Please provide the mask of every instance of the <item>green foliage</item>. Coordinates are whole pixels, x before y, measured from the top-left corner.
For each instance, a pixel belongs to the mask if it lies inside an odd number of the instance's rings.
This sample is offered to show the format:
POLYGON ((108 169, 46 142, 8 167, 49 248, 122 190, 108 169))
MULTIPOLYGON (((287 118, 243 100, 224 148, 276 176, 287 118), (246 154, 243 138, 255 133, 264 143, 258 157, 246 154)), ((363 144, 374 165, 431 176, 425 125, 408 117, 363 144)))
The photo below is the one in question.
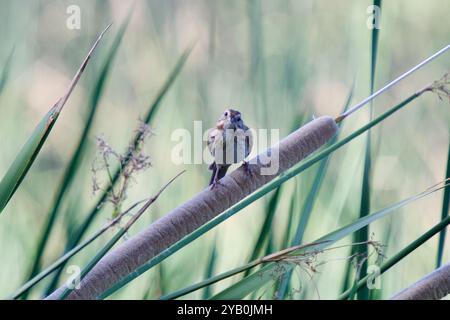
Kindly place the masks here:
POLYGON ((10 71, 12 59, 14 52, 14 48, 13 48, 5 63, 4 63, 2 71, 0 73, 0 95, 4 89, 7 82, 10 71))
MULTIPOLYGON (((373 157, 372 152, 372 140, 371 131, 369 130, 366 135, 365 155, 364 159, 363 174, 361 192, 361 200, 359 216, 363 217, 369 214, 371 206, 371 188, 372 160, 373 157)), ((371 53, 370 76, 370 94, 373 94, 374 90, 378 48, 379 29, 375 27, 372 29, 371 42, 371 53)), ((369 227, 366 227, 355 234, 355 242, 366 242, 369 238, 369 227)), ((358 277, 367 274, 368 262, 367 260, 363 262, 358 273, 358 277)), ((368 289, 364 288, 358 293, 358 299, 365 300, 369 299, 368 289)), ((374 0, 373 5, 379 8, 381 14, 381 8, 382 0, 374 0)), ((363 247, 361 254, 368 256, 368 247, 367 245, 363 247)), ((372 120, 373 104, 371 101, 369 110, 370 118, 372 120)), ((351 274, 351 265, 349 265, 347 271, 347 279, 350 272, 351 274)), ((352 253, 355 253, 356 248, 352 247, 352 253)))
MULTIPOLYGON (((395 255, 389 259, 380 266, 379 276, 380 276, 407 256, 423 244, 432 237, 438 233, 443 231, 450 223, 450 216, 447 216, 446 218, 429 230, 395 255)), ((348 290, 341 295, 338 299, 348 299, 352 294, 356 290, 360 290, 364 287, 366 287, 367 281, 371 275, 369 274, 359 280, 354 288, 348 290)), ((448 185, 445 187, 448 188, 448 185)))
MULTIPOLYGON (((338 241, 367 226, 371 223, 394 212, 397 209, 411 202, 415 201, 424 197, 443 188, 441 187, 428 190, 399 202, 375 213, 365 216, 350 224, 328 234, 320 238, 308 245, 293 251, 288 254, 291 256, 300 255, 304 255, 310 252, 319 252, 323 250, 338 241)), ((211 298, 221 300, 226 299, 242 299, 252 292, 261 288, 267 284, 276 281, 284 274, 296 266, 296 263, 290 263, 280 260, 281 261, 267 263, 260 271, 256 272, 241 280, 211 298)))
POLYGON ((101 295, 101 298, 105 298, 131 281, 190 243, 205 233, 240 211, 269 192, 277 188, 290 179, 296 176, 319 161, 325 158, 332 153, 382 121, 420 96, 424 92, 420 92, 412 95, 397 105, 393 107, 364 126, 343 139, 324 149, 320 152, 307 159, 270 182, 252 194, 204 225, 188 235, 156 256, 152 259, 121 280, 101 295))
MULTIPOLYGON (((296 246, 302 243, 304 234, 312 213, 313 208, 323 181, 327 171, 328 164, 330 157, 327 157, 320 161, 319 167, 312 183, 311 188, 306 198, 301 211, 300 220, 293 239, 290 246, 296 246)), ((277 299, 285 298, 288 286, 292 276, 292 271, 288 271, 281 279, 278 284, 277 291, 277 299)), ((354 88, 354 84, 353 84, 347 98, 343 110, 344 113, 350 105, 353 96, 354 88)), ((331 145, 337 141, 339 135, 337 135, 328 143, 331 145)))
MULTIPOLYGON (((176 64, 161 88, 150 105, 144 118, 145 124, 150 124, 161 104, 163 99, 171 87, 181 71, 193 48, 192 46, 185 50, 178 60, 176 64)), ((102 205, 106 200, 109 191, 112 186, 110 184, 101 195, 95 206, 93 208, 71 237, 66 247, 66 252, 70 251, 79 243, 93 221, 95 217, 100 210, 102 205)), ((57 272, 46 292, 47 295, 54 291, 58 283, 59 278, 64 267, 64 263, 57 272)), ((112 177, 113 182, 117 183, 121 171, 117 168, 112 177)), ((133 145, 135 145, 140 138, 138 133, 134 138, 133 145)), ((125 164, 129 161, 126 159, 125 164)))
MULTIPOLYGON (((445 240, 446 236, 446 230, 445 228, 441 230, 439 235, 438 246, 437 259, 436 268, 439 268, 442 264, 443 257, 444 253, 445 240)), ((442 207, 441 216, 441 221, 445 221, 448 216, 449 212, 450 198, 450 187, 446 187, 444 191, 442 207)), ((450 179, 450 143, 449 145, 446 169, 446 179, 450 179)))
MULTIPOLYGON (((113 63, 114 58, 119 47, 129 21, 129 17, 120 28, 116 37, 101 69, 90 98, 89 107, 84 128, 68 165, 65 170, 61 181, 56 192, 55 198, 47 215, 47 220, 45 224, 40 238, 37 243, 36 252, 28 279, 30 280, 40 271, 42 262, 42 257, 48 244, 48 240, 53 229, 58 214, 61 210, 63 199, 75 177, 83 157, 88 141, 88 137, 93 124, 98 106, 104 91, 105 84, 109 74, 109 71, 113 63)), ((26 291, 23 297, 26 298, 26 291)))
MULTIPOLYGON (((130 228, 142 215, 158 198, 167 187, 177 178, 185 172, 183 171, 170 180, 167 184, 162 187, 156 194, 146 201, 144 205, 140 208, 138 212, 134 214, 130 220, 114 234, 114 235, 97 253, 88 263, 82 270, 80 274, 79 281, 83 280, 84 278, 94 267, 108 252, 127 232, 130 228)), ((63 291, 59 297, 60 300, 64 300, 74 289, 74 288, 65 287, 64 291, 63 291)))
POLYGON ((93 52, 103 35, 109 27, 99 36, 78 70, 71 83, 67 91, 47 113, 39 123, 12 163, 8 170, 0 182, 0 213, 2 212, 13 195, 23 180, 45 142, 55 123, 61 111, 79 80, 93 52))
MULTIPOLYGON (((49 101, 59 90, 91 41, 98 27, 117 18, 124 8, 122 4, 96 0, 83 3, 83 20, 81 30, 65 30, 64 11, 52 10, 44 3, 19 0, 0 4, 1 27, 4 35, 0 53, 0 135, 3 139, 0 155, 0 248, 3 255, 0 294, 13 298, 44 297, 64 282, 66 264, 82 265, 84 277, 123 235, 123 229, 112 229, 108 201, 112 190, 121 189, 120 166, 116 162, 110 168, 112 181, 100 181, 103 189, 92 197, 87 182, 91 175, 87 159, 93 159, 90 136, 106 133, 114 145, 137 144, 139 133, 130 137, 122 133, 139 119, 150 125, 156 136, 147 147, 155 169, 137 177, 124 203, 135 203, 165 177, 172 176, 181 168, 170 161, 173 144, 171 135, 178 127, 191 131, 193 121, 203 120, 203 130, 213 125, 224 108, 232 107, 242 111, 246 124, 255 129, 279 129, 282 137, 314 115, 337 115, 347 92, 346 84, 354 76, 357 87, 354 97, 365 96, 376 89, 376 79, 391 79, 448 40, 440 25, 450 8, 450 4, 383 2, 382 30, 366 28, 370 21, 369 3, 381 8, 382 0, 335 2, 330 16, 328 3, 239 1, 230 6, 217 2, 198 3, 170 2, 160 5, 150 2, 139 3, 139 16, 134 16, 123 37, 130 16, 122 23, 96 68, 86 67, 87 76, 72 97, 72 92, 85 65, 79 71, 66 94, 48 111, 49 101), (65 110, 58 125, 54 126, 68 97, 79 108, 65 110), (414 17, 425 9, 434 14, 421 17, 426 30, 415 24, 414 17), (191 46, 178 56, 179 49, 194 41, 198 44, 195 55, 190 56, 191 46), (23 21, 39 26, 35 29, 23 28, 23 21), (401 13, 403 23, 390 30, 401 13)), ((100 298, 149 298, 176 299, 195 291, 187 297, 242 297, 253 299, 304 299, 316 296, 312 282, 296 291, 297 280, 302 280, 302 268, 293 269, 289 259, 265 260, 268 254, 290 247, 300 249, 282 258, 313 254, 315 242, 303 247, 304 238, 314 239, 371 212, 387 203, 394 203, 436 177, 450 174, 450 145, 447 153, 448 110, 429 98, 419 99, 417 108, 385 121, 390 115, 414 101, 424 92, 415 93, 392 109, 385 109, 432 79, 447 66, 443 58, 415 75, 417 81, 406 81, 376 99, 376 109, 372 104, 346 120, 338 136, 321 150, 152 259, 104 293, 100 298), (214 237, 200 237, 217 226, 214 237), (141 281, 130 281, 154 267, 141 281), (196 263, 192 268, 184 267, 194 256, 196 263), (295 177, 295 186, 285 183, 295 177), (441 161, 447 155, 447 168, 441 161)), ((313 279, 321 298, 360 299, 385 299, 418 274, 445 263, 450 189, 447 185, 440 193, 426 198, 423 202, 370 225, 371 237, 386 245, 387 260, 377 264, 380 268, 381 290, 367 290, 367 265, 337 262, 344 272, 328 273, 336 267, 325 263, 313 279), (441 220, 427 232, 428 215, 441 220)), ((151 216, 140 219, 131 232, 138 232, 203 188, 208 166, 196 164, 184 166, 190 179, 167 190, 168 197, 157 203, 151 216)), ((351 257, 353 252, 359 257, 371 252, 368 224, 346 238, 352 245, 340 249, 351 257)), ((430 90, 446 100, 450 96, 448 77, 435 83, 430 90)))

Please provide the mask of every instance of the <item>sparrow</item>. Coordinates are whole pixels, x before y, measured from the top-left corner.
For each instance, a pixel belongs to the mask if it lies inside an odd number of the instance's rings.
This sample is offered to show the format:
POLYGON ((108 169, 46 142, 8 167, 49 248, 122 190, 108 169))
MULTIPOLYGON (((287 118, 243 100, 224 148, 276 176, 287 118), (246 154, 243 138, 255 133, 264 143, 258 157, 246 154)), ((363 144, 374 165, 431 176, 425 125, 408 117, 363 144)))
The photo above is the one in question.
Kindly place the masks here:
POLYGON ((244 159, 250 154, 253 144, 253 139, 251 130, 245 125, 239 111, 231 109, 226 109, 217 122, 215 127, 209 132, 207 143, 209 150, 215 161, 208 168, 212 170, 212 174, 209 185, 213 188, 226 173, 231 164, 237 163, 242 161, 245 168, 249 173, 248 164, 244 159))

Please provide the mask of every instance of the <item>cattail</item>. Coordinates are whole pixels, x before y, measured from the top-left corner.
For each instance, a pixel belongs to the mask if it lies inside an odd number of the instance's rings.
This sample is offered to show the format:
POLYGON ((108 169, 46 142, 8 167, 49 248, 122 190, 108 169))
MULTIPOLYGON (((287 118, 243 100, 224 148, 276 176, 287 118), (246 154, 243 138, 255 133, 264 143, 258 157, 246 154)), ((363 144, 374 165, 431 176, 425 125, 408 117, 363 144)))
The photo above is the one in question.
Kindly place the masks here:
POLYGON ((441 299, 450 294, 450 264, 447 264, 429 274, 415 283, 400 292, 391 298, 394 300, 437 300, 441 299))
MULTIPOLYGON (((72 291, 67 299, 94 299, 118 281, 178 241, 238 202, 294 165, 302 160, 328 142, 338 131, 337 124, 361 108, 376 97, 450 49, 450 44, 443 48, 404 73, 356 105, 346 111, 335 119, 328 116, 321 117, 310 122, 285 138, 276 146, 268 150, 277 162, 277 170, 271 174, 260 174, 268 166, 263 164, 268 157, 266 152, 257 156, 255 161, 250 161, 249 172, 241 167, 222 179, 217 187, 213 189, 206 189, 162 218, 153 223, 149 227, 109 253, 92 269, 80 283, 80 288, 72 291)), ((415 98, 427 91, 437 91, 449 96, 445 86, 448 82, 447 76, 445 79, 437 82, 414 95, 415 98)), ((50 295, 46 299, 57 299, 65 289, 63 286, 50 295)))
MULTIPOLYGON (((263 161, 268 157, 266 152, 258 155, 256 159, 250 161, 248 173, 242 166, 221 180, 219 184, 213 189, 208 188, 175 209, 152 224, 146 229, 113 250, 102 259, 86 276, 80 283, 80 288, 73 290, 67 299, 94 299, 123 277, 131 272, 185 236, 212 219, 303 159, 318 149, 330 140, 337 133, 338 128, 334 119, 328 116, 324 116, 310 122, 292 133, 270 149, 271 159, 270 164, 263 161), (271 165, 277 160, 277 171, 271 174, 261 174, 262 171, 271 165)), ((57 299, 65 288, 62 287, 50 295, 47 299, 57 299)))

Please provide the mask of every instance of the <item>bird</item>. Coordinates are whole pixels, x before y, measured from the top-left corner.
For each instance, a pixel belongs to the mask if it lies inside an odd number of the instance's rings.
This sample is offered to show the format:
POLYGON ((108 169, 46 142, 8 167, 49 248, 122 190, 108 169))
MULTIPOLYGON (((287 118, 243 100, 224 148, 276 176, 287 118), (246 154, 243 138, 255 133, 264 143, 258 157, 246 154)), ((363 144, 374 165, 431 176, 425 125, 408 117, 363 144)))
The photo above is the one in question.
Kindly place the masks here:
POLYGON ((253 140, 252 131, 244 123, 240 112, 233 109, 226 109, 217 121, 216 125, 209 133, 207 143, 209 150, 214 159, 209 168, 213 172, 209 184, 213 189, 220 179, 224 177, 231 164, 237 163, 243 161, 244 168, 249 172, 248 162, 244 159, 250 154, 253 144, 253 140))

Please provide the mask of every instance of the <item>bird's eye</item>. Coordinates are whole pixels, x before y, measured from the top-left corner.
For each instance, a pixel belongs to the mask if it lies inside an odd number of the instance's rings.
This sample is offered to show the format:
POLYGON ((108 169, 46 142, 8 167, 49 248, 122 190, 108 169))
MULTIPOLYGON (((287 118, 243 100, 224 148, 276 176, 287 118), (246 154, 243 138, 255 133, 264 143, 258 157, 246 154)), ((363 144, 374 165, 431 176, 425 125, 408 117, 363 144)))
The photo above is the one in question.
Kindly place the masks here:
POLYGON ((224 115, 227 116, 228 116, 228 112, 225 112, 224 115))

